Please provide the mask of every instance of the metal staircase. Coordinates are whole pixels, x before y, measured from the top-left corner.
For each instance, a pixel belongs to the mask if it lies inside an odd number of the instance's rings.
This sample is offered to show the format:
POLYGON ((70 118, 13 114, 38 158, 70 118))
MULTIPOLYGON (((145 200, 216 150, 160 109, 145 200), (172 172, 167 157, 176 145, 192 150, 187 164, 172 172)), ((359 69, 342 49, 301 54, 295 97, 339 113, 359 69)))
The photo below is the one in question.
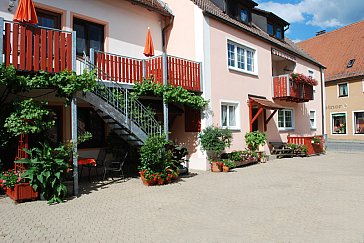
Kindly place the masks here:
MULTIPOLYGON (((161 134, 162 130, 161 126, 150 111, 145 106, 132 96, 131 92, 116 82, 112 81, 104 81, 97 77, 97 87, 93 92, 89 92, 85 94, 78 94, 77 97, 91 104, 99 115, 112 130, 113 131, 126 141, 133 146, 141 146, 145 141, 149 135, 161 134)), ((96 70, 98 73, 102 72, 102 77, 107 77, 108 80, 113 80, 100 70, 85 58, 79 60, 84 67, 80 69, 96 70)))

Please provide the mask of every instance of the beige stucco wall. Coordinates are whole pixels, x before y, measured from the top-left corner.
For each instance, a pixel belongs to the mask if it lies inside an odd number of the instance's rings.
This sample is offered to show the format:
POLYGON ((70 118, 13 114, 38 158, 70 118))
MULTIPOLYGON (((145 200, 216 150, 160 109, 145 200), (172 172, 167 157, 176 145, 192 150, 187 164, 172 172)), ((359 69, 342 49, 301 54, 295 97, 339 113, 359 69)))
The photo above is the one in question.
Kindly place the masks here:
MULTIPOLYGON (((148 10, 137 5, 132 5, 129 1, 107 0, 79 0, 75 1, 71 0, 35 0, 35 6, 41 8, 62 14, 62 26, 64 30, 72 30, 73 21, 73 17, 76 17, 101 24, 105 26, 105 50, 112 53, 138 58, 144 58, 143 53, 147 29, 149 26, 151 29, 156 55, 160 55, 162 50, 162 27, 161 16, 154 12, 148 10)), ((8 1, 1 1, 0 6, 0 15, 8 20, 12 20, 16 6, 10 14, 8 11, 8 1)))
POLYGON ((354 134, 354 111, 364 111, 364 100, 363 83, 363 79, 359 79, 349 80, 344 80, 336 82, 330 82, 326 83, 326 122, 328 138, 338 140, 364 140, 364 135, 354 134), (334 113, 346 113, 347 121, 347 134, 332 134, 332 125, 331 114, 334 113), (338 97, 338 84, 348 82, 348 97, 338 97))

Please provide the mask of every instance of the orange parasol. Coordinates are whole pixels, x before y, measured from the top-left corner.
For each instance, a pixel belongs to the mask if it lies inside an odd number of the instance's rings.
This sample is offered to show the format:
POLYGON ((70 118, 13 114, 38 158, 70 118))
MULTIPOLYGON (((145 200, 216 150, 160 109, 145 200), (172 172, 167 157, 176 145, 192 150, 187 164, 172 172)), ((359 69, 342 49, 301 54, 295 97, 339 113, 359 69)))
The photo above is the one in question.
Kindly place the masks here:
POLYGON ((13 20, 18 22, 22 22, 32 24, 36 24, 38 23, 38 19, 36 13, 34 5, 33 0, 19 0, 19 3, 15 14, 13 20))
POLYGON ((154 56, 154 47, 152 38, 149 26, 148 28, 148 32, 147 33, 145 46, 143 54, 148 57, 150 57, 154 56))

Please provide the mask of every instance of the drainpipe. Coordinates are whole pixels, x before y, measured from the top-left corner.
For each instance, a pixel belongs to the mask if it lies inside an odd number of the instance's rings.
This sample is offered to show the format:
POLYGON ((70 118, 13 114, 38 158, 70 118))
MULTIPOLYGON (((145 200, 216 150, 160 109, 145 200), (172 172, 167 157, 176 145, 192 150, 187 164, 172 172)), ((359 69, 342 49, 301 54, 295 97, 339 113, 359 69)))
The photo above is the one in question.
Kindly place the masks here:
MULTIPOLYGON (((167 42, 166 37, 166 33, 169 28, 172 27, 173 21, 173 17, 170 17, 168 18, 169 22, 167 25, 162 28, 162 47, 163 75, 163 84, 166 85, 168 84, 168 68, 167 61, 166 44, 167 42)), ((164 130, 166 137, 167 142, 169 139, 169 128, 168 123, 169 125, 168 112, 168 105, 163 99, 163 114, 164 120, 163 125, 164 123, 164 130)))
POLYGON ((326 102, 325 91, 325 85, 324 72, 324 68, 322 67, 320 68, 321 82, 321 100, 322 118, 322 131, 325 141, 327 140, 327 134, 325 122, 326 122, 326 112, 325 107, 326 109, 325 100, 326 102))

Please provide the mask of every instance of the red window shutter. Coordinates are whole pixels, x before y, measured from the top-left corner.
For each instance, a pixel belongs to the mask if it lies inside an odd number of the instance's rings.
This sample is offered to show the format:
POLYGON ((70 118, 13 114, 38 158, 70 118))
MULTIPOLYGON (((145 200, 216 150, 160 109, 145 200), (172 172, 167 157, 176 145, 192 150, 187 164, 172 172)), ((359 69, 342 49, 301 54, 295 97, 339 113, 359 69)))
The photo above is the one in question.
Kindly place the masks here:
POLYGON ((201 112, 202 111, 193 109, 187 106, 185 106, 185 132, 200 132, 201 130, 201 112))

